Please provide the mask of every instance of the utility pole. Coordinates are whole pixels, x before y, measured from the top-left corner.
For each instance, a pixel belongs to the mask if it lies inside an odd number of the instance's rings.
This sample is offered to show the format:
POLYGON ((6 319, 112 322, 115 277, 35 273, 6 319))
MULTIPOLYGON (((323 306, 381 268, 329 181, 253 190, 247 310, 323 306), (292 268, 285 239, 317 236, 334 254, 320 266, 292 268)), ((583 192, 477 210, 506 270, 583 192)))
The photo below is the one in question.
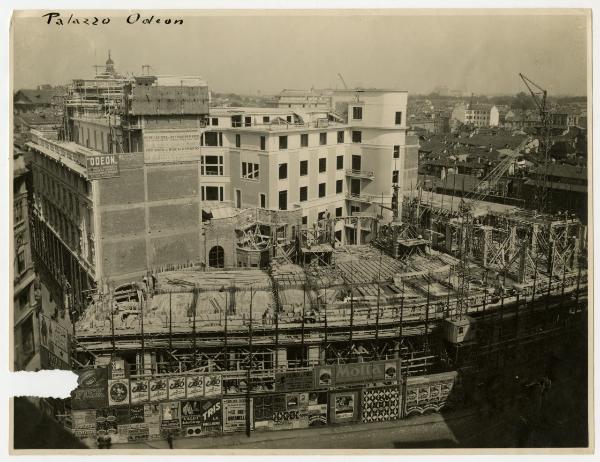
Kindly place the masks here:
POLYGON ((248 330, 249 341, 248 352, 248 360, 246 380, 246 425, 246 433, 247 437, 251 437, 251 423, 250 419, 251 413, 251 372, 253 361, 253 343, 252 345, 253 337, 253 291, 251 287, 250 292, 249 321, 248 330))

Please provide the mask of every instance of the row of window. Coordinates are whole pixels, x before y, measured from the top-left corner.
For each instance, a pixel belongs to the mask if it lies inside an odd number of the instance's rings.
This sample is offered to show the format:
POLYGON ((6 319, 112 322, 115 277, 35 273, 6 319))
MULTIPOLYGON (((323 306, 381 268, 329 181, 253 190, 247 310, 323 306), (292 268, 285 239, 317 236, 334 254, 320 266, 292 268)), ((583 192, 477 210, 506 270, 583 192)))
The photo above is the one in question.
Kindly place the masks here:
MULTIPOLYGON (((299 188, 299 201, 304 202, 308 200, 308 186, 303 186, 299 188)), ((321 198, 326 196, 326 183, 319 183, 318 188, 318 197, 321 198)), ((340 194, 343 193, 343 180, 339 179, 341 180, 336 180, 336 194, 340 194)))
POLYGON ((50 225, 67 245, 77 253, 80 253, 81 248, 80 243, 80 233, 78 225, 74 223, 58 208, 44 199, 42 203, 45 218, 50 225))
MULTIPOLYGON (((352 109, 352 119, 355 120, 362 120, 363 118, 363 107, 358 106, 354 106, 352 109)), ((402 123, 402 113, 401 111, 397 111, 396 113, 395 111, 395 125, 401 125, 402 123)))
MULTIPOLYGON (((77 198, 77 193, 72 191, 68 188, 64 187, 62 183, 56 180, 52 177, 40 171, 36 177, 38 179, 37 184, 37 190, 43 193, 55 202, 61 206, 61 208, 71 214, 77 219, 79 218, 79 201, 77 198)), ((87 190, 89 187, 89 182, 84 182, 87 190)))
MULTIPOLYGON (((280 135, 279 138, 279 150, 284 150, 288 149, 288 135, 280 135)), ((352 143, 362 143, 362 131, 352 131, 352 143)), ((319 145, 328 145, 328 132, 320 132, 319 135, 319 145)), ((300 147, 309 147, 309 138, 308 134, 300 134, 300 147)), ((345 135, 344 131, 337 131, 337 143, 342 145, 345 141, 345 135)), ((262 140, 265 137, 261 137, 261 150, 264 150, 264 146, 262 140)))
MULTIPOLYGON (((287 163, 279 164, 279 180, 288 179, 288 174, 287 163)), ((300 160, 300 176, 308 176, 308 160, 300 160)), ((319 158, 318 162, 319 168, 319 173, 325 173, 327 169, 327 158, 319 158)), ((344 167, 344 156, 339 154, 336 158, 336 169, 341 171, 344 167)))

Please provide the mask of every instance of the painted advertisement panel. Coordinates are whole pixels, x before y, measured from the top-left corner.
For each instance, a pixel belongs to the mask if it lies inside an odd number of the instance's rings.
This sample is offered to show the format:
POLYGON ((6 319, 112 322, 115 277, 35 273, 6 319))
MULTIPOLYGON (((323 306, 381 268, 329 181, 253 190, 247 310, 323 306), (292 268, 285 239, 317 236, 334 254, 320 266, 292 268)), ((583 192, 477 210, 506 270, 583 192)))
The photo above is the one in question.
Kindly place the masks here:
POLYGON ((132 380, 130 385, 131 399, 131 404, 136 404, 145 403, 149 401, 149 381, 144 379, 142 380, 132 380))
POLYGON ((405 415, 420 414, 429 411, 437 412, 445 406, 453 387, 456 376, 456 371, 417 377, 409 377, 407 381, 405 411, 405 415))
POLYGON ((290 371, 275 373, 275 391, 306 391, 312 389, 314 384, 314 380, 313 378, 314 374, 312 370, 306 371, 290 371))
POLYGON ((184 376, 178 377, 170 377, 168 380, 168 399, 170 400, 181 399, 185 398, 186 389, 185 384, 186 380, 184 376))
POLYGON ((204 376, 198 375, 192 376, 186 376, 186 398, 193 398, 202 397, 204 394, 204 376))
POLYGON ((222 419, 221 416, 221 399, 209 399, 211 400, 186 401, 182 403, 182 426, 184 430, 184 434, 189 437, 196 436, 205 436, 211 434, 216 434, 221 432, 222 419))
POLYGON ((390 386, 388 387, 376 387, 363 389, 362 396, 362 422, 373 422, 395 420, 400 418, 400 391, 398 386, 390 386))
POLYGON ((105 178, 119 177, 119 154, 112 154, 90 155, 86 156, 87 175, 90 180, 105 178))
POLYGON ((78 371, 78 387, 71 392, 71 405, 72 409, 96 409, 108 406, 108 372, 106 367, 98 367, 100 368, 87 369, 78 371))
POLYGON ((166 378, 157 378, 149 380, 149 392, 151 401, 162 401, 168 399, 168 383, 166 378))
POLYGON ((205 393, 204 391, 205 396, 217 396, 222 394, 222 376, 218 374, 212 374, 204 376, 204 387, 205 393))

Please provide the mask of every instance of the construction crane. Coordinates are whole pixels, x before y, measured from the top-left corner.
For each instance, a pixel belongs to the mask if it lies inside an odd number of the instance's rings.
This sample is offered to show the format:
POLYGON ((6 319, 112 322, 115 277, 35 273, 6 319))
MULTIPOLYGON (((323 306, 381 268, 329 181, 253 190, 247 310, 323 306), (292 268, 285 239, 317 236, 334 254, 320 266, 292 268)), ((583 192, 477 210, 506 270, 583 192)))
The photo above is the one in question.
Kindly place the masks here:
POLYGON ((348 89, 348 87, 341 73, 339 73, 337 74, 341 81, 344 87, 344 89, 348 89))
POLYGON ((536 198, 536 207, 538 211, 542 213, 546 210, 547 196, 547 172, 550 137, 550 133, 549 129, 550 123, 550 113, 547 104, 547 91, 520 72, 519 75, 528 89, 531 95, 539 114, 542 127, 543 151, 543 168, 540 173, 542 177, 537 183, 536 198))

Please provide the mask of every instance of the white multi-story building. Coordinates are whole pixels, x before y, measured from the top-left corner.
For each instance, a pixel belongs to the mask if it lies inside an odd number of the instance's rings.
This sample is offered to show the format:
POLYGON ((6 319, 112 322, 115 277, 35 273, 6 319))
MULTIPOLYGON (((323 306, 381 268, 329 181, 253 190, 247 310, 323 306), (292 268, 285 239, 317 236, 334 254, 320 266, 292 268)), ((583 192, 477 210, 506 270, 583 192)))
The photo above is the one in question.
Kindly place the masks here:
MULTIPOLYGON (((342 120, 334 113, 322 110, 304 111, 286 108, 211 108, 209 124, 203 131, 201 145, 204 150, 214 147, 218 148, 210 158, 206 157, 203 162, 217 162, 206 179, 203 200, 232 200, 236 207, 256 207, 281 210, 302 209, 303 225, 311 225, 318 220, 327 217, 344 217, 359 213, 391 215, 389 210, 380 208, 378 204, 390 206, 395 184, 401 190, 417 183, 417 146, 415 138, 406 136, 406 113, 407 93, 392 90, 333 91, 333 98, 338 103, 345 100, 347 113, 342 120)), ((351 232, 345 233, 341 221, 336 227, 336 235, 340 241, 356 239, 351 232)))
POLYGON ((477 127, 489 127, 498 126, 500 122, 500 115, 498 109, 495 105, 477 104, 470 104, 468 105, 460 105, 454 108, 451 115, 451 123, 459 123, 476 126, 477 127))

